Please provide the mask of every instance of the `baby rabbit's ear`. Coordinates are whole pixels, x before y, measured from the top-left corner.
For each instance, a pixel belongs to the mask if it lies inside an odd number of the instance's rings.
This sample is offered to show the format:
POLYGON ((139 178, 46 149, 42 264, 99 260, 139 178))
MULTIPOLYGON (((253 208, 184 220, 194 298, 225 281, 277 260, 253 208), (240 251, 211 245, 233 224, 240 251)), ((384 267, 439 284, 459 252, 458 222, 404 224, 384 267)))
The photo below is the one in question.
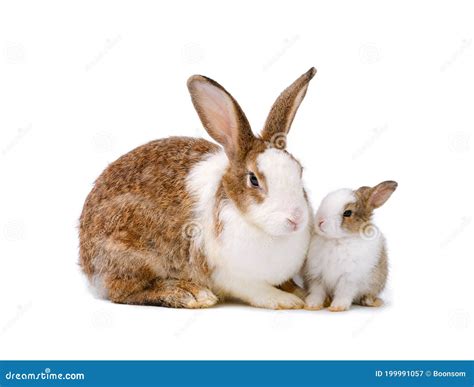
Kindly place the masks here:
POLYGON ((398 185, 398 183, 394 181, 385 181, 381 183, 370 189, 370 193, 368 199, 368 205, 374 209, 379 207, 383 205, 389 198, 396 189, 398 185))
POLYGON ((263 130, 261 134, 262 139, 266 141, 273 142, 277 140, 279 144, 284 144, 278 147, 281 148, 285 146, 286 142, 280 140, 287 135, 300 104, 304 98, 310 81, 316 73, 316 69, 313 67, 300 77, 296 81, 283 91, 274 103, 268 116, 263 130))
POLYGON ((251 130, 248 120, 240 107, 233 97, 219 84, 213 80, 200 75, 194 75, 188 79, 187 85, 195 108, 200 118, 203 125, 211 137, 223 146, 226 153, 230 161, 237 161, 243 159, 252 145, 255 138, 251 130))

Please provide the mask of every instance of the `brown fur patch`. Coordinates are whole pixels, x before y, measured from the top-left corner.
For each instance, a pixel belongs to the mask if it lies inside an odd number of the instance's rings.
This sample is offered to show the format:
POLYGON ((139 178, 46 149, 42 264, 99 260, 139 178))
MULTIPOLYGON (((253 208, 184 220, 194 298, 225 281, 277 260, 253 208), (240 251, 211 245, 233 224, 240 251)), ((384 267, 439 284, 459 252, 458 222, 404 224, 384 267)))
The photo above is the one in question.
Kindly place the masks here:
POLYGON ((79 232, 80 238, 80 265, 91 280, 96 274, 105 278, 104 284, 110 294, 114 294, 114 287, 118 280, 126 293, 138 289, 146 289, 158 279, 171 279, 191 281, 198 285, 207 286, 209 282, 209 269, 205 258, 192 242, 193 235, 187 235, 186 228, 193 219, 194 200, 186 190, 185 181, 190 168, 210 153, 217 152, 219 147, 205 140, 179 137, 174 137, 151 142, 134 150, 123 156, 109 166, 96 181, 93 189, 86 200, 80 220, 79 232), (129 285, 123 287, 124 278, 129 285))

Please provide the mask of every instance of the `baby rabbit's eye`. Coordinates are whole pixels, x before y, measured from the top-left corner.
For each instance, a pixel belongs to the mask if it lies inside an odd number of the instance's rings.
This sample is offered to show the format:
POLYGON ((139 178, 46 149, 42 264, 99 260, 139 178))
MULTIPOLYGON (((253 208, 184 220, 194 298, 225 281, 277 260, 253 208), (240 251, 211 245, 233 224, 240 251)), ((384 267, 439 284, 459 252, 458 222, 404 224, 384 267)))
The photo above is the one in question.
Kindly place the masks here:
POLYGON ((248 177, 249 175, 249 181, 251 186, 255 188, 258 188, 259 186, 259 182, 257 178, 253 172, 249 172, 248 177))
POLYGON ((343 216, 346 217, 350 217, 352 215, 352 211, 350 210, 346 210, 345 212, 344 210, 343 216))

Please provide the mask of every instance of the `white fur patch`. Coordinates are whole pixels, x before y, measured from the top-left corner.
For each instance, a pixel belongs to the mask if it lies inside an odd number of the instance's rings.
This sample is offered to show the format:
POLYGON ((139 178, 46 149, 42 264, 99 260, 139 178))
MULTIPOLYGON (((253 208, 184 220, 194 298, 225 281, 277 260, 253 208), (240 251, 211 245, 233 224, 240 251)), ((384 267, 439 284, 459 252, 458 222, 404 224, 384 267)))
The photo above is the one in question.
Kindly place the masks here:
POLYGON ((331 239, 318 235, 314 235, 311 242, 308 254, 307 270, 311 277, 315 278, 321 276, 325 285, 329 290, 333 290, 343 276, 351 283, 362 291, 366 291, 373 267, 377 264, 383 244, 383 237, 380 235, 372 240, 365 240, 358 236, 338 239, 331 239))

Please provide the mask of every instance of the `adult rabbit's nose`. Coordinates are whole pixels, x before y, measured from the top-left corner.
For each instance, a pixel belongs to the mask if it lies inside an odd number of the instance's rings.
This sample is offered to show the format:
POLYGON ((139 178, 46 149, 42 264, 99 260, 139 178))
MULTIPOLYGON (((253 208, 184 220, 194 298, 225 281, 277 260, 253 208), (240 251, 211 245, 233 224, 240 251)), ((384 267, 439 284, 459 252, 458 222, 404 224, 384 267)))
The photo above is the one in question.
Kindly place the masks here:
POLYGON ((303 210, 299 207, 297 207, 293 209, 292 213, 291 220, 296 221, 294 222, 298 223, 302 220, 303 216, 303 210))

